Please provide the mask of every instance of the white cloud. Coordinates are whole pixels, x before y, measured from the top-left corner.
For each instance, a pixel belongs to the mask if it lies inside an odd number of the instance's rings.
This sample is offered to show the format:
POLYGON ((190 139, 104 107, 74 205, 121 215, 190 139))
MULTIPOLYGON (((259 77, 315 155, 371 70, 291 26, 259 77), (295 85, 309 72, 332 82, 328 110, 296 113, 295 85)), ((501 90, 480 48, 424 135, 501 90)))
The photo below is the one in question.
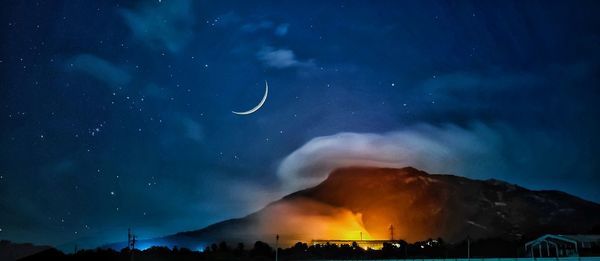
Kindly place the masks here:
POLYGON ((181 117, 181 122, 183 125, 185 132, 185 136, 190 139, 196 142, 202 142, 204 139, 204 133, 202 125, 196 121, 188 117, 181 117))
POLYGON ((274 22, 269 20, 260 20, 262 21, 247 23, 242 25, 241 28, 242 31, 248 33, 254 33, 264 31, 272 31, 275 35, 279 36, 283 36, 287 34, 288 32, 289 24, 287 23, 282 23, 276 26, 274 22))
MULTIPOLYGON (((397 131, 383 134, 363 133, 344 133, 314 138, 282 160, 277 173, 283 183, 284 191, 293 191, 315 185, 324 180, 331 171, 337 168, 352 166, 404 167, 411 166, 432 173, 446 173, 474 178, 497 178, 527 186, 530 181, 572 171, 578 166, 577 162, 581 155, 564 155, 563 151, 568 148, 558 146, 552 134, 523 130, 517 131, 501 124, 473 123, 467 128, 451 124, 440 126, 423 124, 397 131)), ((534 186, 541 186, 537 182, 534 186)))
POLYGON ((290 25, 286 23, 278 25, 275 29, 275 35, 279 36, 283 36, 287 34, 289 26, 290 25))
POLYGON ((273 22, 268 20, 264 20, 259 22, 254 23, 250 23, 244 24, 241 28, 241 30, 245 32, 252 33, 260 30, 269 29, 273 27, 273 22))
POLYGON ((118 66, 106 60, 91 54, 81 54, 70 58, 66 62, 65 66, 67 71, 75 71, 87 74, 101 81, 114 88, 120 87, 124 87, 132 80, 130 74, 118 66))
POLYGON ((178 52, 193 37, 193 28, 195 21, 195 17, 193 13, 192 1, 188 0, 181 0, 179 1, 165 1, 164 3, 158 4, 152 2, 142 3, 136 10, 121 9, 121 14, 128 26, 137 38, 152 47, 159 48, 165 48, 172 52, 178 52))
POLYGON ((266 46, 261 49, 257 54, 258 59, 263 62, 267 66, 277 68, 279 69, 293 67, 314 67, 314 62, 310 60, 308 61, 299 61, 295 56, 294 52, 289 49, 276 49, 270 46, 266 46))

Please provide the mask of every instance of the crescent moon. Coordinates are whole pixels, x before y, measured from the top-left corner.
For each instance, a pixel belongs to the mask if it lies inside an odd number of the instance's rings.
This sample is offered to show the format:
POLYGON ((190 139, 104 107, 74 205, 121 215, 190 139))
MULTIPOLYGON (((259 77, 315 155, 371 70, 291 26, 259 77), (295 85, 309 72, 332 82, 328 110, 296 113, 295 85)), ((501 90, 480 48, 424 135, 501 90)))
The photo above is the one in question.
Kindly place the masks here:
POLYGON ((268 95, 268 84, 266 80, 265 82, 265 92, 263 97, 259 104, 253 108, 247 111, 240 112, 232 111, 232 113, 239 115, 248 115, 253 113, 260 109, 262 107, 266 100, 268 95))

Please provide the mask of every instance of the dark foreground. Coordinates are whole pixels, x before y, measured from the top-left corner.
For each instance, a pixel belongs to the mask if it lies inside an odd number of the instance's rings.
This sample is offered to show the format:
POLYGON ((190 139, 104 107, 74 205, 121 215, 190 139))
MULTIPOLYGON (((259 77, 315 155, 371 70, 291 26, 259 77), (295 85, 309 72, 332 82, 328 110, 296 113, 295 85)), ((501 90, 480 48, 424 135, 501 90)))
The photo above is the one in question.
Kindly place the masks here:
MULTIPOLYGON (((127 248, 117 251, 109 249, 80 250, 75 253, 66 254, 56 249, 52 248, 24 256, 13 256, 4 249, 0 249, 0 259, 5 260, 121 260, 151 261, 164 260, 275 260, 275 250, 266 243, 258 241, 253 246, 248 247, 241 243, 233 246, 223 243, 210 245, 200 251, 194 251, 184 248, 153 247, 145 250, 131 250, 127 248)), ((338 246, 329 244, 323 245, 310 246, 304 243, 298 243, 292 247, 278 250, 278 260, 337 259, 426 259, 467 258, 467 241, 456 244, 446 244, 442 239, 436 239, 408 244, 403 241, 398 241, 394 244, 385 244, 382 250, 362 249, 355 244, 338 246)), ((506 258, 525 257, 529 255, 524 251, 522 242, 507 241, 500 239, 488 239, 470 242, 470 258, 506 258)), ((579 253, 583 256, 600 256, 600 249, 595 248, 585 252, 579 253)))

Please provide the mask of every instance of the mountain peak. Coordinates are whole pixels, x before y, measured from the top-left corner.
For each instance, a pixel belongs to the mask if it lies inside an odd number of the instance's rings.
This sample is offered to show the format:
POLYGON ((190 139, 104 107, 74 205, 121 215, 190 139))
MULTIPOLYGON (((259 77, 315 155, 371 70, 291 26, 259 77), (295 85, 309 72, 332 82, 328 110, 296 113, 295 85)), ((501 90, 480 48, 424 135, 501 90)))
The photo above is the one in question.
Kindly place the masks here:
POLYGON ((412 176, 430 176, 428 173, 410 166, 401 168, 382 167, 364 166, 352 166, 348 167, 344 167, 338 168, 332 171, 324 183, 333 180, 340 180, 350 181, 348 180, 356 181, 356 179, 367 179, 404 178, 412 176))
POLYGON ((365 166, 349 166, 345 167, 341 167, 333 170, 330 175, 335 175, 340 173, 349 172, 360 172, 363 174, 369 174, 369 172, 376 171, 383 173, 385 172, 390 173, 402 174, 403 173, 415 173, 428 174, 428 173, 410 166, 399 168, 387 167, 365 166))

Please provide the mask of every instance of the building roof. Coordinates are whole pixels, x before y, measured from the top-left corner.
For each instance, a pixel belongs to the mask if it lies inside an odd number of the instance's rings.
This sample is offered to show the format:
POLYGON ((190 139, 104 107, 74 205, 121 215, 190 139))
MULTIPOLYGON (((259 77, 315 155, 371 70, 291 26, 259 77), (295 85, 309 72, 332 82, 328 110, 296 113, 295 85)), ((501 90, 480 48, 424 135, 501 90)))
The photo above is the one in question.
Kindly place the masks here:
POLYGON ((557 236, 563 237, 580 242, 586 242, 584 243, 593 242, 600 242, 600 235, 596 235, 594 234, 588 235, 578 234, 576 235, 559 235, 557 236))
POLYGON ((526 247, 533 245, 537 245, 547 240, 551 239, 568 242, 579 245, 580 244, 600 243, 600 235, 584 235, 580 234, 574 235, 547 234, 546 234, 526 243, 526 247))

